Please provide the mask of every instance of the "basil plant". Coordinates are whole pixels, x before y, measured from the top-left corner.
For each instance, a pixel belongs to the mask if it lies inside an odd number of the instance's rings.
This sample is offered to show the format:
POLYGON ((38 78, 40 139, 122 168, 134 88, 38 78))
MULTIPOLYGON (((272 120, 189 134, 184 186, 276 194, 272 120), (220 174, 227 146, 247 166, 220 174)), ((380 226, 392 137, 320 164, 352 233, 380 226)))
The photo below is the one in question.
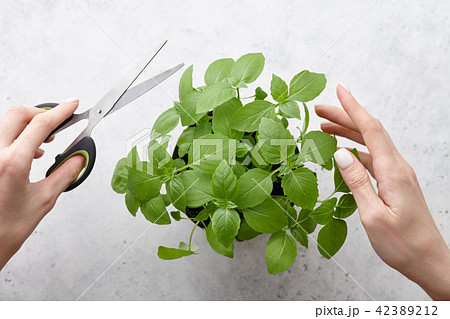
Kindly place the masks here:
POLYGON ((180 242, 178 248, 158 247, 158 256, 166 261, 198 253, 198 247, 192 244, 193 233, 197 227, 205 230, 207 240, 214 252, 233 259, 235 244, 265 234, 270 234, 265 251, 265 259, 270 275, 283 272, 292 266, 296 258, 299 244, 307 249, 311 238, 321 254, 328 259, 338 252, 347 237, 347 225, 344 219, 353 214, 356 209, 356 203, 332 159, 338 145, 335 137, 321 131, 308 131, 309 114, 306 102, 313 100, 324 90, 326 83, 325 75, 304 70, 292 77, 289 85, 273 73, 270 85, 270 96, 259 87, 249 92, 247 85, 256 81, 263 70, 265 59, 261 53, 249 53, 236 60, 229 58, 220 59, 209 65, 204 76, 205 85, 194 88, 192 79, 193 65, 186 69, 179 82, 179 102, 161 114, 154 124, 148 145, 148 158, 141 160, 136 147, 117 163, 112 180, 112 187, 118 194, 125 194, 125 205, 133 216, 140 210, 147 220, 158 225, 166 225, 174 221, 187 220, 194 225, 187 242, 180 242), (334 192, 319 201, 317 173, 310 167, 334 171, 334 192), (174 151, 168 152, 169 134, 180 122, 184 129, 178 138, 174 151), (295 138, 289 127, 289 119, 299 119, 301 123, 295 138), (318 223, 320 228, 316 239, 310 236, 317 228, 318 223))

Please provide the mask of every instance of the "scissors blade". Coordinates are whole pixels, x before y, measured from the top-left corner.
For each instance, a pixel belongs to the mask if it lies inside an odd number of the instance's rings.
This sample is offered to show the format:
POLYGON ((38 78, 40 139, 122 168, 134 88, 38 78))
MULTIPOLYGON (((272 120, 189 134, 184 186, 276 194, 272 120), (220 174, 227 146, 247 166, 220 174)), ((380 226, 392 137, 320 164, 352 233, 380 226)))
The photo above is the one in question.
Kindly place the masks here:
POLYGON ((136 99, 155 87, 171 76, 184 66, 184 62, 157 75, 129 89, 123 95, 110 111, 109 111, 107 115, 111 114, 132 102, 136 99))
POLYGON ((151 55, 150 59, 146 59, 143 64, 138 64, 132 68, 132 70, 124 77, 104 96, 102 98, 89 112, 89 122, 86 133, 89 133, 95 126, 99 122, 103 119, 114 106, 117 102, 131 86, 134 82, 145 69, 148 65, 160 51, 167 42, 168 41, 164 41, 161 45, 157 47, 156 51, 151 55), (143 67, 140 65, 144 65, 143 67))

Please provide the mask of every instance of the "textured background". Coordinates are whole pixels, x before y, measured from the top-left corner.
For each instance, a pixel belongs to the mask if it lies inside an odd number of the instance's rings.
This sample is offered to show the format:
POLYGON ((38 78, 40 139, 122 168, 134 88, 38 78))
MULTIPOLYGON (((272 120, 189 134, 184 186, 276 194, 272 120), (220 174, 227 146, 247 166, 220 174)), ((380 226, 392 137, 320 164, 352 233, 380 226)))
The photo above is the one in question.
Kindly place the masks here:
MULTIPOLYGON (((415 168, 434 217, 445 238, 450 239, 450 226, 447 200, 449 192, 449 91, 448 87, 450 35, 449 2, 443 0, 430 2, 399 0, 378 2, 361 17, 374 1, 279 1, 103 1, 0 1, 0 117, 13 104, 30 105, 75 96, 80 98, 82 111, 91 106, 133 65, 133 59, 139 60, 165 38, 170 42, 147 72, 153 74, 178 63, 195 64, 194 79, 199 86, 204 71, 210 62, 221 57, 236 57, 249 52, 263 52, 266 57, 266 68, 258 83, 268 89, 272 72, 288 80, 297 72, 306 68, 327 74, 328 85, 318 101, 337 104, 334 90, 338 82, 345 82, 364 106, 384 123, 400 150, 415 168)), ((210 249, 202 232, 196 232, 194 240, 201 248, 200 255, 170 262, 160 261, 155 253, 159 244, 170 246, 187 239, 192 225, 186 221, 167 226, 153 226, 83 295, 82 300, 183 300, 187 299, 266 300, 368 300, 371 296, 378 300, 429 299, 418 287, 384 264, 372 250, 356 213, 349 220, 349 235, 346 243, 335 259, 341 266, 320 256, 313 243, 308 251, 301 247, 295 264, 288 272, 273 276, 268 275, 263 261, 267 235, 236 246, 235 259, 222 258, 210 249), (367 293, 351 277, 364 287, 367 293)), ((98 154, 95 169, 83 186, 61 197, 56 206, 0 274, 0 300, 76 300, 150 225, 142 216, 134 218, 126 211, 123 198, 110 189, 110 180, 115 164, 126 152, 126 140, 144 128, 150 128, 159 113, 172 105, 172 98, 176 99, 180 72, 129 107, 104 121, 94 132, 98 154)), ((42 178, 57 151, 61 151, 73 135, 67 132, 45 148, 48 154, 33 165, 32 180, 42 178)), ((320 175, 323 185, 322 198, 330 192, 330 176, 320 175)), ((312 128, 318 128, 319 120, 313 117, 312 128)))

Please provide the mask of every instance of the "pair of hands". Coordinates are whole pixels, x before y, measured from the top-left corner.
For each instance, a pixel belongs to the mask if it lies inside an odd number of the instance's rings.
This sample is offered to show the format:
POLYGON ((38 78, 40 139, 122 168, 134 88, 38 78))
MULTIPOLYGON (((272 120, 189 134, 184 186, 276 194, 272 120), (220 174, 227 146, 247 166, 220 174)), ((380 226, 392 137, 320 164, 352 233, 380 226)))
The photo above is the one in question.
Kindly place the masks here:
MULTIPOLYGON (((450 299, 450 251, 438 230, 427 206, 415 174, 411 167, 399 153, 381 123, 362 108, 347 89, 340 84, 337 89, 337 95, 344 109, 321 105, 316 105, 316 113, 332 122, 322 125, 323 131, 345 137, 368 147, 369 153, 359 152, 361 163, 347 149, 339 149, 335 154, 335 158, 344 179, 351 190, 357 203, 362 223, 376 252, 386 263, 417 283, 434 299, 450 299), (373 187, 367 171, 377 180, 378 194, 373 187)), ((43 218, 53 207, 58 197, 78 176, 84 165, 84 157, 79 155, 70 158, 57 170, 47 178, 36 183, 30 183, 29 176, 32 160, 43 155, 43 151, 39 148, 48 135, 78 107, 78 100, 70 100, 49 111, 17 106, 10 109, 0 124, 0 270, 17 251, 43 218)))
POLYGON ((5 264, 12 257, 31 234, 45 215, 53 208, 59 195, 76 179, 83 168, 85 159, 80 154, 69 159, 47 178, 35 183, 30 183, 29 175, 33 159, 41 157, 44 153, 40 146, 52 131, 75 111, 78 106, 78 100, 71 99, 48 111, 32 107, 15 106, 10 108, 0 124, 0 270, 5 264))

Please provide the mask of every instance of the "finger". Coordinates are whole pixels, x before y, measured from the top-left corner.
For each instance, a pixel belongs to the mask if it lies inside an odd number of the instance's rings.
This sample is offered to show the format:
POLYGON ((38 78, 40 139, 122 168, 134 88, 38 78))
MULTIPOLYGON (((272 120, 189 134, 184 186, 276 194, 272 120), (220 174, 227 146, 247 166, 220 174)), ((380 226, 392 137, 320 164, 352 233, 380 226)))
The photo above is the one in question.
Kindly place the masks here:
POLYGON ((334 157, 340 172, 345 182, 351 191, 355 199, 361 214, 376 210, 376 208, 384 207, 384 204, 375 191, 374 187, 372 185, 367 172, 363 165, 358 161, 354 155, 345 148, 341 148, 335 152, 334 157))
POLYGON ((71 100, 60 104, 54 108, 43 113, 36 115, 27 126, 12 145, 18 154, 22 155, 22 159, 31 159, 35 152, 53 130, 66 119, 71 116, 78 106, 78 100, 71 100))
POLYGON ((337 95, 345 111, 357 126, 369 150, 375 161, 379 159, 388 160, 392 160, 393 155, 398 153, 392 141, 380 121, 371 116, 356 100, 347 89, 346 89, 340 84, 337 88, 337 95))
POLYGON ((44 155, 45 151, 40 148, 36 150, 34 157, 34 159, 36 159, 40 158, 44 155))
POLYGON ((330 106, 323 104, 315 104, 315 111, 318 116, 327 119, 332 122, 338 124, 347 128, 354 131, 359 132, 359 130, 357 126, 344 110, 340 108, 334 106, 330 106))
POLYGON ((321 126, 322 131, 326 132, 327 133, 336 135, 347 138, 360 144, 365 145, 364 139, 363 139, 362 135, 358 132, 356 132, 340 125, 333 123, 322 123, 321 126))
POLYGON ((45 110, 34 107, 12 106, 8 111, 0 123, 0 147, 6 147, 11 145, 24 129, 32 119, 32 118, 38 114, 45 112, 45 110))
MULTIPOLYGON (((360 160, 363 165, 369 172, 373 177, 375 177, 373 167, 372 158, 370 154, 359 150, 357 150, 358 155, 360 158, 360 160)), ((344 148, 350 151, 352 149, 350 148, 346 147, 344 148)))
POLYGON ((85 163, 85 157, 81 155, 75 155, 66 161, 56 170, 46 178, 36 184, 44 190, 43 193, 55 199, 75 181, 84 167, 85 163))

